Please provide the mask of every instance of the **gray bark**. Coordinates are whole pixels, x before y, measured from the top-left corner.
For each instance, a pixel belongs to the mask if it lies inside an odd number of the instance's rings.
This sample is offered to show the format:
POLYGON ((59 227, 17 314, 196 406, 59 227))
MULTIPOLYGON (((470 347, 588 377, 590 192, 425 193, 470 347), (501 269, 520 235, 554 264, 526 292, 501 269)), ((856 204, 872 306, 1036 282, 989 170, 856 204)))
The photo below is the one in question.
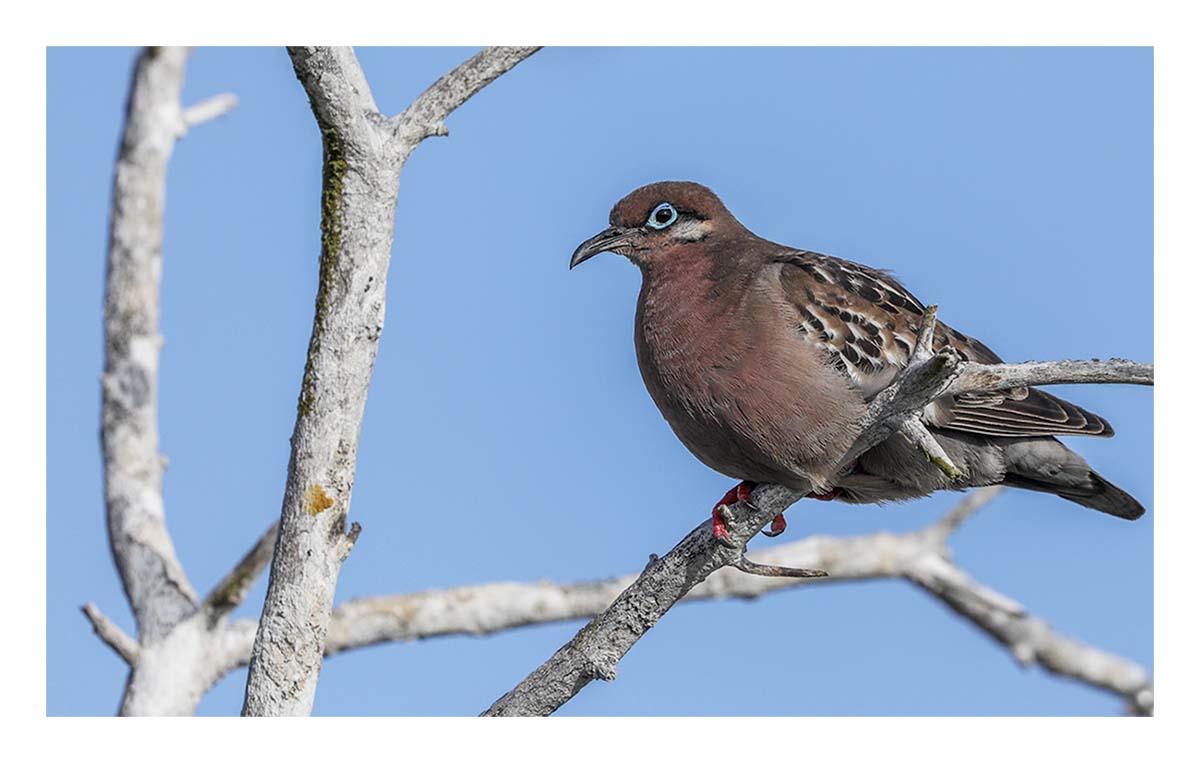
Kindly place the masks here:
POLYGON ((488 48, 439 80, 398 117, 389 119, 380 114, 353 51, 348 48, 290 48, 294 69, 308 96, 323 139, 324 166, 321 196, 321 264, 312 335, 300 394, 280 523, 264 608, 253 649, 243 715, 306 715, 311 713, 339 571, 358 533, 357 523, 346 529, 363 413, 384 320, 386 287, 400 172, 407 157, 426 136, 447 134, 442 120, 471 95, 534 52, 536 48, 488 48))
POLYGON ((190 624, 198 609, 197 596, 176 557, 163 507, 162 474, 167 461, 158 451, 157 405, 158 389, 158 353, 163 343, 158 331, 158 286, 162 273, 162 226, 167 184, 167 165, 177 140, 192 126, 227 112, 237 102, 232 95, 219 96, 189 109, 181 108, 179 99, 188 52, 187 48, 145 48, 135 64, 115 171, 104 310, 104 372, 101 381, 101 439, 104 468, 104 494, 110 547, 138 628, 138 642, 127 636, 90 603, 83 610, 99 634, 131 667, 119 708, 122 715, 187 713, 186 696, 200 696, 211 684, 197 668, 203 648, 179 654, 179 643, 197 641, 197 630, 190 624))
POLYGON ((183 110, 179 99, 188 52, 187 48, 146 48, 136 60, 114 178, 105 303, 105 369, 102 378, 102 412, 101 435, 105 485, 105 502, 111 550, 137 625, 138 641, 131 639, 89 603, 83 609, 99 636, 132 666, 119 709, 122 715, 186 713, 219 675, 205 676, 207 641, 217 636, 196 626, 198 599, 178 560, 166 526, 162 487, 165 459, 158 451, 157 418, 158 361, 162 338, 159 334, 159 287, 162 268, 162 236, 167 166, 175 143, 192 126, 225 113, 237 103, 232 95, 222 95, 183 110))
POLYGON ((158 361, 163 338, 159 335, 159 287, 162 265, 162 229, 167 167, 175 142, 186 129, 179 99, 187 50, 178 48, 148 48, 136 62, 114 180, 105 305, 105 366, 102 382, 102 439, 107 517, 112 554, 136 620, 140 641, 157 641, 193 610, 198 600, 179 563, 166 526, 161 486, 165 460, 158 451, 157 412, 158 361))

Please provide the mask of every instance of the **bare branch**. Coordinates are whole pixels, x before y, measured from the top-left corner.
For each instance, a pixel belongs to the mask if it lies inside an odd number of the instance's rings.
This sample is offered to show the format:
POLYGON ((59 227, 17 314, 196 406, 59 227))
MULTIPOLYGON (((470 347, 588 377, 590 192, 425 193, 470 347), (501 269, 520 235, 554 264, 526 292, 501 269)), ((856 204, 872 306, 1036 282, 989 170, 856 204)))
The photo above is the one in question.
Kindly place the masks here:
POLYGON ((166 171, 175 143, 190 127, 225 112, 237 102, 232 95, 217 96, 185 111, 179 105, 188 48, 145 48, 136 60, 115 172, 105 300, 105 369, 102 379, 102 439, 108 531, 112 553, 137 623, 140 644, 119 629, 91 603, 82 608, 98 635, 132 667, 119 708, 122 715, 186 713, 221 673, 214 673, 215 662, 208 660, 205 640, 196 636, 197 597, 180 564, 166 527, 161 478, 167 460, 158 452, 157 391, 159 352, 163 341, 159 333, 159 301, 166 171))
POLYGON ((936 331, 938 307, 935 303, 927 306, 923 313, 916 339, 916 345, 913 352, 913 361, 924 362, 934 355, 933 342, 936 331))
POLYGON ((997 391, 1027 386, 1070 384, 1123 384, 1154 385, 1154 364, 1138 363, 1123 359, 1095 360, 1070 360, 988 365, 970 362, 965 363, 957 379, 945 390, 945 394, 957 394, 967 392, 997 391))
POLYGON ((360 531, 356 522, 346 531, 362 417, 384 321, 386 289, 400 172, 406 158, 423 136, 398 135, 398 128, 438 121, 488 83, 534 51, 490 47, 433 85, 397 122, 380 116, 363 72, 350 48, 289 48, 294 69, 309 98, 323 140, 322 247, 315 316, 300 394, 279 530, 260 626, 253 647, 243 715, 307 715, 311 709, 325 645, 338 573, 360 531))
POLYGON ((183 110, 182 117, 184 125, 189 129, 202 123, 216 119, 230 111, 238 105, 238 97, 231 93, 224 93, 203 100, 183 110))
POLYGON ((111 550, 143 642, 158 640, 196 608, 197 597, 179 562, 166 526, 162 494, 163 457, 158 452, 157 411, 158 364, 162 338, 159 334, 159 289, 167 165, 177 138, 182 134, 179 98, 188 51, 182 48, 147 48, 137 57, 114 179, 105 304, 105 367, 102 379, 102 439, 106 509, 111 550))
POLYGON ((825 570, 766 564, 755 562, 743 556, 732 563, 733 567, 745 573, 765 577, 778 577, 804 579, 828 577, 829 573, 825 570))
POLYGON ((291 58, 296 76, 308 95, 315 118, 324 136, 337 138, 339 142, 358 145, 373 144, 377 150, 383 138, 378 128, 380 116, 368 83, 351 47, 289 47, 287 51, 291 58))
POLYGON ((540 46, 526 47, 495 46, 486 48, 438 80, 393 120, 397 131, 413 147, 426 137, 448 135, 444 120, 456 109, 494 80, 540 49, 540 46))
POLYGON ((206 597, 202 605, 211 627, 242 603, 258 576, 267 568, 270 563, 278 535, 278 523, 273 523, 240 561, 213 589, 206 597))
POLYGON ((936 439, 921 421, 918 414, 910 414, 902 423, 898 431, 932 463, 949 478, 957 480, 962 474, 936 439))
POLYGON ((906 572, 906 577, 937 597, 1007 647, 1020 664, 1028 665, 1035 661, 1051 672, 1108 690, 1126 699, 1131 709, 1139 715, 1153 715, 1153 687, 1144 669, 1135 663, 1057 634, 1047 622, 1031 615, 1020 605, 979 583, 938 554, 927 554, 915 561, 906 572))
MULTIPOLYGON (((488 635, 530 625, 573 620, 599 614, 638 577, 637 573, 601 580, 567 584, 544 581, 533 583, 499 582, 414 593, 367 597, 346 602, 334 610, 326 642, 326 655, 391 641, 412 641, 451 635, 488 635)), ((942 524, 954 515, 952 511, 941 523, 914 533, 899 535, 885 533, 845 538, 815 536, 791 543, 777 545, 756 554, 754 564, 794 568, 818 568, 829 573, 828 580, 855 580, 899 576, 908 558, 941 547, 946 537, 942 524)), ((685 601, 700 601, 715 598, 756 598, 769 592, 815 581, 811 579, 750 576, 730 566, 715 572, 689 592, 685 601)), ((250 619, 231 623, 233 660, 230 669, 248 662, 255 624, 250 619)), ((985 488, 971 493, 955 511, 981 506, 999 493, 999 488, 985 488)))
MULTIPOLYGON (((631 575, 574 584, 501 582, 407 594, 370 597, 349 601, 334 609, 325 645, 325 656, 381 643, 417 640, 453 635, 488 635, 530 625, 575 620, 602 612, 639 576, 631 575)), ((768 568, 795 569, 818 568, 829 573, 826 578, 766 577, 744 574, 732 566, 720 569, 686 594, 685 603, 720 598, 754 598, 777 591, 815 583, 900 577, 921 586, 916 576, 938 570, 942 581, 967 579, 959 570, 956 576, 925 560, 948 558, 946 540, 961 523, 1002 491, 996 486, 973 491, 941 519, 923 530, 900 534, 883 532, 857 537, 816 536, 760 551, 750 564, 768 568)), ((1133 665, 1119 657, 1079 644, 1076 650, 1055 647, 1056 663, 1042 663, 1047 669, 1115 693, 1143 708, 1152 706, 1153 690, 1149 682, 1115 681, 1108 677, 1124 675, 1120 670, 1074 667, 1133 665)), ((219 666, 218 677, 249 661, 257 623, 245 618, 212 632, 217 644, 209 648, 204 668, 211 683, 213 666, 219 666)), ((975 595, 994 610, 1014 616, 1024 609, 996 592, 975 595)), ((991 620, 976 623, 987 629, 991 620)))
POLYGON ((932 529, 941 538, 943 542, 969 518, 997 496, 1004 488, 1000 486, 992 486, 975 490, 971 492, 936 523, 932 529))
MULTIPOLYGON (((696 527, 665 556, 654 561, 606 610, 591 621, 549 659, 485 711, 485 715, 549 715, 594 679, 615 675, 618 661, 676 602, 717 569, 737 562, 748 542, 777 515, 811 491, 813 486, 793 491, 778 485, 759 485, 752 494, 750 504, 739 503, 730 508, 728 545, 714 541, 708 521, 696 527)), ((839 462, 839 469, 894 433, 906 420, 956 383, 965 364, 952 353, 942 351, 923 361, 918 356, 870 403, 861 434, 839 462)), ((1146 367, 1115 360, 1105 372, 1090 364, 1058 364, 1053 376, 1045 371, 1045 364, 987 367, 1000 370, 992 377, 1012 386, 1022 386, 1051 378, 1062 381, 1126 378, 1136 384, 1151 376, 1146 367)), ((927 335, 936 309, 930 309, 923 320, 927 335)), ((956 392, 973 391, 972 387, 959 383, 956 392)), ((799 565, 824 569, 824 565, 799 565)))
POLYGON ((90 602, 81 607, 82 611, 91 623, 96 635, 109 646, 128 664, 132 666, 137 662, 139 654, 139 646, 136 641, 100 611, 96 605, 90 602))

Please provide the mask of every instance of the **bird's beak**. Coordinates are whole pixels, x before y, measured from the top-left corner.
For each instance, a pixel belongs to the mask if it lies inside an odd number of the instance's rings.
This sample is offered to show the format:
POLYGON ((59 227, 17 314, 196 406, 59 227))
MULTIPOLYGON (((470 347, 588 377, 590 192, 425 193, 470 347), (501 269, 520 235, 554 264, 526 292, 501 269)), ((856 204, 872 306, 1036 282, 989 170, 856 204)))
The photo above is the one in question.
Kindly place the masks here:
POLYGON ((610 227, 580 244, 571 257, 569 270, 594 256, 603 252, 609 251, 621 254, 627 254, 633 248, 632 239, 637 229, 627 229, 616 227, 610 227))

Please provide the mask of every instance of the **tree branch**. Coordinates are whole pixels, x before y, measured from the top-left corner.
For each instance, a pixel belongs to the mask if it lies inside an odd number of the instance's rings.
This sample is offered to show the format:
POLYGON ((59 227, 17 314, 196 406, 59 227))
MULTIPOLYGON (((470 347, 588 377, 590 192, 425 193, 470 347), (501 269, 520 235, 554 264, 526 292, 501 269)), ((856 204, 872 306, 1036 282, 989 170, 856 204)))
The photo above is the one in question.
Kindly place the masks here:
POLYGON ((236 95, 229 93, 224 93, 206 99, 185 109, 182 114, 183 123, 189 129, 222 116, 237 106, 238 102, 236 95))
POLYGON ((213 589, 206 597, 201 607, 205 612, 209 622, 214 624, 221 618, 227 615, 243 602, 254 582, 270 563, 278 535, 278 523, 273 523, 255 544, 237 564, 213 589))
POLYGON ((158 361, 163 338, 159 335, 159 286, 162 263, 162 229, 167 165, 177 138, 183 133, 179 98, 188 51, 180 48, 147 48, 136 61, 114 179, 105 302, 105 367, 102 379, 101 441, 103 453, 106 509, 111 550, 143 642, 158 640, 195 609, 197 597, 179 562, 166 527, 162 493, 163 458, 158 451, 157 412, 158 361))
POLYGON ((965 362, 956 380, 945 390, 944 394, 959 394, 963 392, 981 392, 998 391, 1026 386, 1070 384, 1121 384, 1154 385, 1154 365, 1114 358, 1109 360, 1070 360, 993 365, 965 362))
POLYGON ((296 75, 308 95, 323 140, 322 235, 320 271, 313 328, 300 394, 279 530, 264 607, 251 658, 243 715, 303 715, 310 714, 325 645, 338 573, 358 534, 357 523, 346 529, 364 407, 384 321, 385 297, 400 173, 406 158, 424 136, 407 128, 443 118, 480 89, 534 51, 524 49, 488 48, 437 82, 396 121, 380 116, 363 72, 350 48, 289 48, 296 75))
POLYGON ((456 109, 487 85, 539 50, 540 46, 525 47, 488 47, 439 79, 393 120, 396 131, 413 147, 426 137, 449 135, 443 121, 456 109))
MULTIPOLYGON (((730 518, 726 523, 730 541, 729 547, 714 540, 708 521, 695 528, 665 556, 656 560, 607 608, 538 668, 485 711, 485 715, 549 715, 594 679, 614 677, 618 661, 673 605, 713 572, 742 558, 744 546, 778 514, 807 494, 813 486, 794 491, 778 485, 760 485, 752 494, 749 506, 743 503, 730 507, 730 518)), ((910 417, 957 382, 958 393, 976 389, 960 381, 964 364, 952 353, 940 352, 925 360, 915 354, 912 362, 871 403, 859 437, 838 464, 840 469, 899 429, 910 417)), ((1093 364, 1053 364, 1053 372, 1047 372, 1047 364, 1021 364, 1004 367, 983 383, 1023 386, 1052 379, 1063 382, 1126 378, 1136 384, 1152 378, 1152 368, 1117 360, 1102 371, 1093 364)), ((924 316, 922 335, 935 316, 935 307, 924 316)), ((827 480, 837 475, 836 469, 823 479, 827 480)))
POLYGON ((1153 687, 1144 669, 1135 663, 1055 633, 1047 622, 1031 615, 1019 604, 979 583, 939 554, 926 554, 914 560, 905 570, 905 577, 941 600, 952 609, 965 617, 1010 650, 1017 661, 1024 666, 1037 662, 1050 672, 1108 690, 1125 699, 1131 711, 1139 715, 1153 715, 1153 687))
MULTIPOLYGON (((728 598, 753 599, 770 593, 816 583, 892 578, 906 580, 935 595, 986 632, 1019 633, 1022 637, 1001 641, 1007 645, 1033 643, 1040 664, 1049 671, 1116 694, 1138 711, 1149 714, 1153 706, 1153 688, 1144 670, 1128 660, 1054 634, 1044 622, 1034 618, 1005 596, 984 588, 948 562, 950 534, 1002 490, 998 488, 982 488, 969 494, 936 523, 917 531, 900 534, 883 532, 857 537, 816 536, 769 548, 755 555, 755 563, 786 568, 819 568, 829 573, 827 578, 811 579, 746 575, 731 567, 720 569, 689 591, 683 602, 728 598), (973 603, 973 609, 964 610, 954 606, 959 600, 973 603)), ((634 574, 577 584, 505 582, 351 600, 334 609, 326 643, 326 656, 386 642, 419 640, 451 635, 489 635, 520 627, 579 619, 603 612, 638 576, 634 574)), ((248 619, 232 623, 225 633, 225 671, 248 662, 256 624, 248 619)))
MULTIPOLYGON (((1039 662, 1050 671, 1114 693, 1126 700, 1135 712, 1149 714, 1153 707, 1153 688, 1144 670, 1130 661, 1058 635, 1001 594, 990 592, 945 561, 950 555, 947 539, 963 522, 998 494, 1001 488, 984 488, 970 493, 940 520, 922 530, 901 534, 884 532, 849 538, 818 536, 775 546, 755 555, 755 564, 785 568, 819 568, 829 573, 826 579, 748 576, 731 567, 720 569, 689 591, 682 601, 691 602, 719 598, 752 598, 816 582, 896 578, 907 580, 936 595, 986 632, 1029 634, 1003 641, 1019 657, 1029 649, 1011 645, 1032 643, 1039 662), (987 603, 965 611, 955 605, 959 601, 987 603), (965 581, 978 590, 969 596, 960 592, 965 581)), ((600 613, 639 576, 629 575, 574 584, 502 582, 405 594, 369 597, 346 602, 333 611, 325 645, 325 656, 381 643, 463 635, 484 636, 526 626, 579 619, 600 613)), ((204 609, 179 625, 170 640, 150 650, 159 676, 168 676, 151 692, 158 714, 189 714, 205 691, 227 673, 249 662, 258 623, 248 618, 211 628, 204 609)), ((138 646, 90 604, 85 611, 101 638, 125 659, 136 659, 138 646)), ((234 580, 256 568, 243 560, 224 580, 234 580)), ((254 547, 270 546, 271 528, 254 547)))
POLYGON ((139 644, 106 616, 99 609, 94 603, 89 602, 81 608, 84 614, 93 626, 93 630, 100 639, 114 650, 130 667, 136 664, 139 654, 139 644))
POLYGON ((144 48, 135 64, 114 178, 104 316, 105 370, 102 379, 101 435, 104 467, 106 510, 111 551, 137 624, 139 642, 135 642, 89 603, 82 608, 98 635, 132 667, 118 711, 123 715, 187 713, 217 677, 207 650, 212 634, 198 623, 197 597, 178 560, 166 526, 161 480, 166 460, 158 452, 157 417, 157 375, 162 339, 158 332, 163 219, 167 165, 176 142, 192 126, 230 110, 237 102, 231 95, 218 96, 184 111, 179 101, 188 48, 144 48))

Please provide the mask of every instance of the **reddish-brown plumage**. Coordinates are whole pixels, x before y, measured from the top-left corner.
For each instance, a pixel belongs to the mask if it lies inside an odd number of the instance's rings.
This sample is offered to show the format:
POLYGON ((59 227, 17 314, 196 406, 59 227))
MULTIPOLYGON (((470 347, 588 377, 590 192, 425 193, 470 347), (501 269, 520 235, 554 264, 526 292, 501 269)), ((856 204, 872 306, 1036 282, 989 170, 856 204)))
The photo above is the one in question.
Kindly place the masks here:
MULTIPOLYGON (((620 253, 639 266, 643 276, 635 323, 635 347, 645 385, 672 429, 689 450, 711 468, 738 479, 833 491, 838 501, 871 502, 912 498, 938 490, 1002 483, 1049 492, 1117 516, 1135 518, 1145 511, 1135 500, 1094 473, 1084 460, 1049 435, 1070 434, 1112 435, 1112 428, 1101 418, 1039 390, 941 399, 930 405, 924 418, 964 476, 952 481, 896 436, 865 453, 850 471, 834 472, 835 462, 854 440, 868 401, 908 361, 923 305, 887 274, 854 263, 769 242, 747 230, 709 189, 694 183, 666 182, 640 187, 612 207, 609 228, 578 247, 571 267, 605 250, 620 253)), ((939 322, 934 346, 949 346, 967 359, 990 364, 1001 360, 983 344, 939 322)))

